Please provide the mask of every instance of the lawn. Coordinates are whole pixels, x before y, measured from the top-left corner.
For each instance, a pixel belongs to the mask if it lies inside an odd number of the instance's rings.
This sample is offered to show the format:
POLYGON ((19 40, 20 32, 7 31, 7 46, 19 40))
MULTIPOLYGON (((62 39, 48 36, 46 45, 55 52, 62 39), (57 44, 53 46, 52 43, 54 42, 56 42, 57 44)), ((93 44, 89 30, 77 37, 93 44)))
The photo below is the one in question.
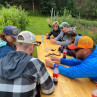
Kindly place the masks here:
POLYGON ((30 22, 26 28, 26 30, 28 30, 35 34, 36 35, 42 35, 43 32, 44 34, 44 35, 52 29, 48 26, 48 23, 50 23, 50 21, 47 17, 43 17, 39 16, 41 17, 33 16, 28 16, 28 18, 30 22))

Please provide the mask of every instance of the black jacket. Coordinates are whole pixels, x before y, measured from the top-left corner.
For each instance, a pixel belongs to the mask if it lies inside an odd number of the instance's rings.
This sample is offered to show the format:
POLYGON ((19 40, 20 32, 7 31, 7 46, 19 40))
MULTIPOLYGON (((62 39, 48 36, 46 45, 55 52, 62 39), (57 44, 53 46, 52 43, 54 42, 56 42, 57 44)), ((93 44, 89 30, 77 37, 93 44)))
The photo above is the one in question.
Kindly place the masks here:
POLYGON ((55 37, 56 37, 60 34, 61 30, 58 26, 58 30, 55 31, 54 29, 51 30, 48 35, 47 39, 50 39, 51 34, 52 35, 55 37))

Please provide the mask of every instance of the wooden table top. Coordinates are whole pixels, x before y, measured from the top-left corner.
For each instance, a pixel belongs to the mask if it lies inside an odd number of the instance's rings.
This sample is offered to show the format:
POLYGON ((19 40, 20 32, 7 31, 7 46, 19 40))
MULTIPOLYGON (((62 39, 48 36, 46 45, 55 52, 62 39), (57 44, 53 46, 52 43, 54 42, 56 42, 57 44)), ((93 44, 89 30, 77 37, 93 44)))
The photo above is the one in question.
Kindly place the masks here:
MULTIPOLYGON (((64 76, 60 74, 59 73, 58 83, 55 87, 55 89, 54 93, 50 95, 46 95, 42 93, 41 92, 41 97, 91 97, 92 93, 92 90, 96 87, 96 83, 95 83, 89 79, 88 78, 84 78, 72 79, 64 76)), ((52 44, 48 38, 47 40, 45 35, 44 38, 45 36, 44 41, 44 43, 43 41, 39 47, 37 47, 37 55, 39 59, 43 62, 45 62, 45 59, 49 59, 49 56, 47 57, 44 56, 48 54, 48 53, 52 53, 59 54, 58 49, 59 45, 53 44, 52 44), (56 49, 55 51, 51 51, 50 49, 56 49)), ((51 77, 52 77, 53 73, 53 70, 48 67, 46 67, 51 77)), ((40 35, 36 35, 37 41, 42 41, 42 36, 40 35)), ((63 55, 59 56, 57 56, 61 58, 62 56, 63 55)), ((71 57, 67 56, 65 57, 69 58, 71 57)))

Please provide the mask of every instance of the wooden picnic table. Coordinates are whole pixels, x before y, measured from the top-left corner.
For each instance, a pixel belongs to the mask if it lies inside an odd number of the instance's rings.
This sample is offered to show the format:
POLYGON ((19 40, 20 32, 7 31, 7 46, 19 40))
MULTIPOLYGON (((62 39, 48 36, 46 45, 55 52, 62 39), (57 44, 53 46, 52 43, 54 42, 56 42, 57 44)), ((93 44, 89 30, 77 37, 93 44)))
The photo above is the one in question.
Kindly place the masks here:
MULTIPOLYGON (((55 86, 55 90, 53 94, 49 95, 44 95, 46 94, 41 93, 41 97, 91 97, 92 93, 92 90, 96 87, 96 83, 92 81, 88 78, 82 78, 72 79, 64 76, 60 74, 59 75, 58 84, 55 86)), ((59 54, 58 49, 59 45, 55 44, 52 44, 48 38, 47 40, 45 35, 44 38, 44 43, 43 41, 39 47, 37 47, 37 55, 39 59, 43 62, 45 62, 45 59, 49 59, 49 56, 47 57, 44 56, 48 54, 48 53, 52 53, 59 54), (55 51, 51 51, 50 49, 56 49, 55 51)), ((52 77, 53 74, 53 70, 48 67, 46 67, 51 77, 52 77)), ((37 41, 42 41, 42 36, 40 35, 36 35, 37 41)), ((70 56, 65 56, 68 58, 70 58, 70 56)), ((57 56, 61 58, 62 56, 63 55, 59 56, 57 56)))

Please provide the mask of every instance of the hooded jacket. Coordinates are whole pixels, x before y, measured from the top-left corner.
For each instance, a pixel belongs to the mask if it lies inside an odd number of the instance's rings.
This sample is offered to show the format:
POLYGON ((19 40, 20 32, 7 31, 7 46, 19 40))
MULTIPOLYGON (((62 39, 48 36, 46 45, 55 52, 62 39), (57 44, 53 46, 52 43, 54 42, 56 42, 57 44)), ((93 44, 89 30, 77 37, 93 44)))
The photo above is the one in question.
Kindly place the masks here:
POLYGON ((8 53, 8 55, 1 59, 0 62, 0 69, 1 67, 0 73, 0 77, 5 79, 9 79, 7 80, 12 79, 13 79, 17 78, 21 75, 28 63, 31 58, 31 56, 23 52, 19 51, 18 52, 14 52, 8 53))
POLYGON ((28 54, 21 51, 12 51, 10 52, 4 57, 0 59, 0 97, 36 97, 37 93, 37 84, 40 84, 40 88, 42 93, 46 94, 50 94, 53 93, 54 89, 54 85, 52 80, 49 75, 44 65, 41 61, 36 58, 33 58, 29 55, 28 54))

